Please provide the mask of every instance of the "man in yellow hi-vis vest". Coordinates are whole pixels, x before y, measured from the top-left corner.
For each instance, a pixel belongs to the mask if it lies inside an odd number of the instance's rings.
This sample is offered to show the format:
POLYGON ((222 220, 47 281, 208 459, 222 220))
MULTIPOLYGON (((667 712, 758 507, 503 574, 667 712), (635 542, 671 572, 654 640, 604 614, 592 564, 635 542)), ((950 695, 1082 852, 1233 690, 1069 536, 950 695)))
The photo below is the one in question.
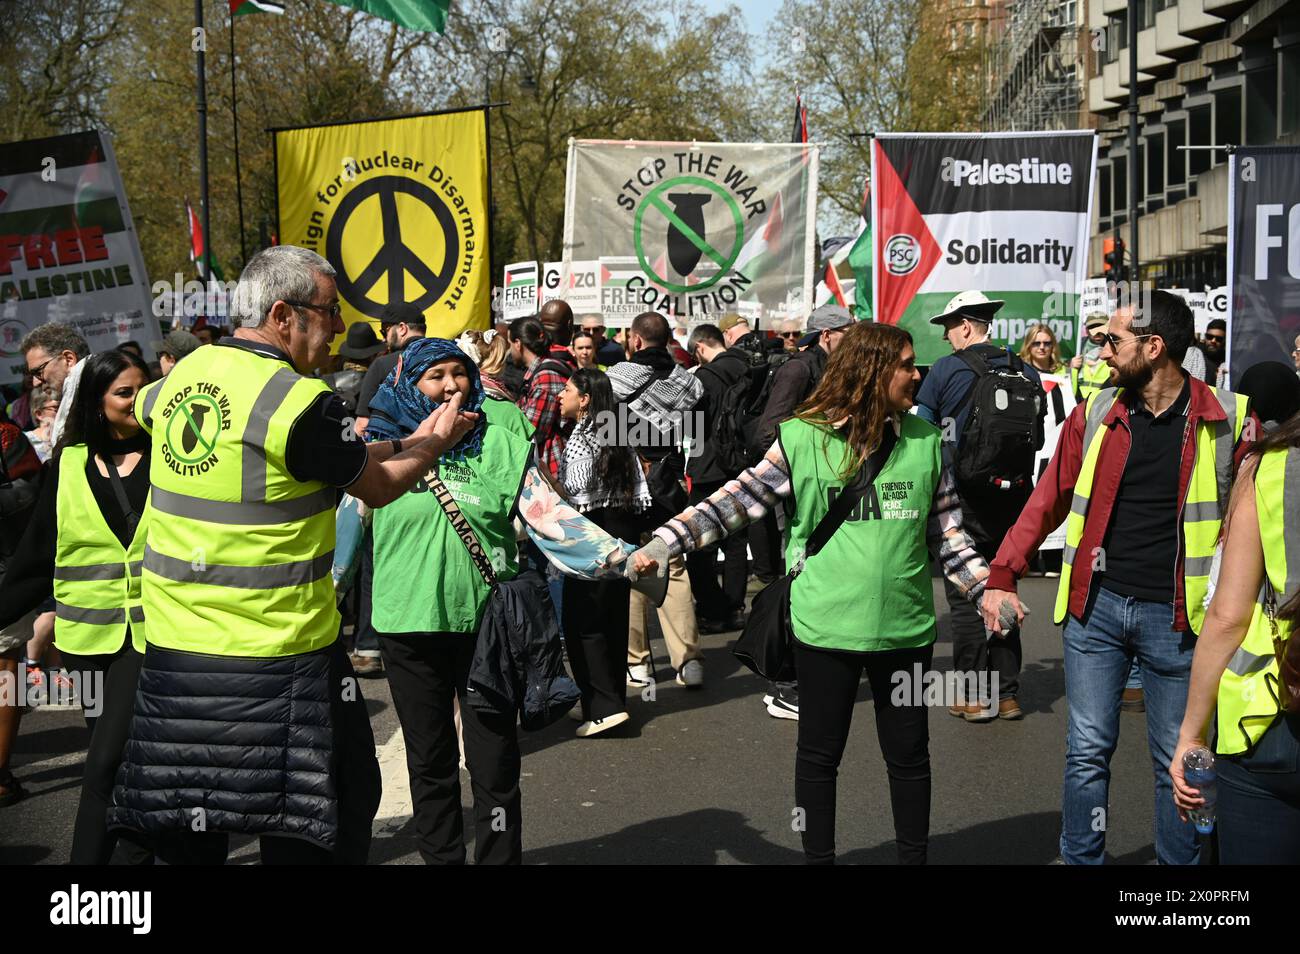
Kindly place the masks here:
POLYGON ((991 566, 982 608, 990 628, 1003 629, 998 618, 1024 615, 1014 588, 1043 539, 1065 519, 1067 532, 1055 619, 1063 624, 1064 662, 1069 714, 1060 850, 1065 863, 1100 864, 1104 856, 1110 758, 1117 744, 1121 696, 1134 657, 1141 662, 1156 795, 1155 842, 1157 860, 1169 864, 1195 864, 1200 854, 1194 828, 1177 817, 1168 770, 1185 704, 1194 640, 1204 618, 1210 570, 1235 469, 1259 429, 1244 397, 1209 387, 1180 368, 1193 339, 1193 316, 1182 298, 1157 290, 1134 306, 1120 308, 1109 322, 1101 355, 1115 372, 1114 386, 1099 391, 1070 415, 1052 460, 1016 524, 1008 532, 991 566))
POLYGON ((109 822, 158 835, 159 854, 171 861, 223 862, 230 832, 261 835, 262 860, 269 863, 365 862, 380 792, 373 738, 361 693, 337 638, 340 626, 331 574, 338 487, 377 507, 405 493, 472 425, 477 415, 462 414, 457 399, 442 405, 406 440, 365 445, 356 435, 344 403, 321 380, 304 376, 326 362, 332 337, 343 330, 333 268, 313 251, 281 245, 256 254, 244 269, 233 300, 239 331, 197 351, 137 397, 136 417, 152 436, 151 499, 158 522, 151 524, 143 559, 142 599, 150 625, 133 720, 109 822))
POLYGON ((1108 363, 1099 356, 1105 341, 1104 336, 1107 330, 1108 316, 1103 313, 1091 313, 1085 319, 1085 335, 1082 342, 1082 351, 1070 361, 1071 383, 1077 402, 1084 403, 1095 393, 1109 386, 1112 370, 1108 363))

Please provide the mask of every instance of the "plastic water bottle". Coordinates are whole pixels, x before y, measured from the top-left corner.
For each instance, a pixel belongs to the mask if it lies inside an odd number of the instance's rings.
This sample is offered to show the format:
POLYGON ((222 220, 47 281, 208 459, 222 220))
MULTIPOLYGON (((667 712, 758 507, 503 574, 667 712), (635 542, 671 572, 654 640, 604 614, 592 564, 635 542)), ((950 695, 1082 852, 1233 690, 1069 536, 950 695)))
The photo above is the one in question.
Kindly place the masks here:
POLYGON ((1217 797, 1217 778, 1213 754, 1206 747, 1198 747, 1187 752, 1183 760, 1184 777, 1188 785, 1197 789, 1204 802, 1201 807, 1189 811, 1188 814, 1200 834, 1208 834, 1212 832, 1215 822, 1215 812, 1217 797))

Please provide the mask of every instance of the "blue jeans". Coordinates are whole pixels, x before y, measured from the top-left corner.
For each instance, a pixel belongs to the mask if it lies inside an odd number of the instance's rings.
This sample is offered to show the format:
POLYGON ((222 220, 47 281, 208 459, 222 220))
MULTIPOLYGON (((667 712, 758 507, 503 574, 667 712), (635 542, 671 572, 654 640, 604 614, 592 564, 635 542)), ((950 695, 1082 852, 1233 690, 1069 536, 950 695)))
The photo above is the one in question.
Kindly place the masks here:
POLYGON ((1155 841, 1157 860, 1163 864, 1198 864, 1199 846, 1193 825, 1178 820, 1168 770, 1185 708, 1194 643, 1193 634, 1171 631, 1172 605, 1118 595, 1102 587, 1083 623, 1069 616, 1064 627, 1064 665, 1069 713, 1060 847, 1062 859, 1069 864, 1101 864, 1104 857, 1110 762, 1118 741, 1122 695, 1135 657, 1140 662, 1145 699, 1148 739, 1155 782, 1155 841))

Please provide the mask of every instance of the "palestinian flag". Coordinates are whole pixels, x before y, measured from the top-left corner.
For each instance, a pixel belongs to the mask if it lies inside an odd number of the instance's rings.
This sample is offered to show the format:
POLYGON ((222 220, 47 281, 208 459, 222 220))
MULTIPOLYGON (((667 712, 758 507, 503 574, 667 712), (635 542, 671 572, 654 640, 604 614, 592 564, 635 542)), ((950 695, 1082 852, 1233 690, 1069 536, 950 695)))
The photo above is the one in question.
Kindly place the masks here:
POLYGON ((733 269, 742 273, 752 281, 759 277, 776 263, 780 252, 784 226, 784 202, 781 192, 776 192, 771 203, 771 210, 762 229, 754 233, 740 251, 733 269))
POLYGON ((201 277, 207 280, 214 276, 220 281, 224 281, 224 274, 218 262, 213 259, 210 263, 205 247, 205 239, 199 218, 191 206, 187 198, 185 202, 187 219, 190 235, 190 260, 196 264, 201 277))
POLYGON ((229 0, 230 11, 232 16, 237 16, 258 13, 284 14, 285 10, 284 4, 270 0, 229 0))
POLYGON ((847 307, 847 302, 834 264, 828 262, 826 267, 825 282, 827 288, 835 302, 842 307, 847 307))
POLYGON ((415 31, 444 33, 450 0, 329 0, 338 5, 358 10, 397 24, 402 27, 415 31))
POLYGON ((860 320, 869 320, 873 318, 872 305, 872 275, 874 251, 870 218, 870 187, 869 182, 864 191, 858 234, 847 248, 846 257, 853 272, 855 283, 854 295, 855 299, 854 315, 860 320))

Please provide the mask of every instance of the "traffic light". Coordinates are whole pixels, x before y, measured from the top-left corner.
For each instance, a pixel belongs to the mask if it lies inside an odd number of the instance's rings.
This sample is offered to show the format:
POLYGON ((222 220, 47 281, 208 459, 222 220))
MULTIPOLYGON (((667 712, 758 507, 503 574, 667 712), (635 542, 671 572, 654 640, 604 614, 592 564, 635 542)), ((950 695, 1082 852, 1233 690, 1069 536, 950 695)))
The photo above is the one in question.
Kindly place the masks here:
POLYGON ((1123 282, 1126 278, 1126 268, 1124 264, 1124 258, 1125 244, 1122 238, 1115 238, 1103 239, 1104 278, 1112 282, 1123 282))

